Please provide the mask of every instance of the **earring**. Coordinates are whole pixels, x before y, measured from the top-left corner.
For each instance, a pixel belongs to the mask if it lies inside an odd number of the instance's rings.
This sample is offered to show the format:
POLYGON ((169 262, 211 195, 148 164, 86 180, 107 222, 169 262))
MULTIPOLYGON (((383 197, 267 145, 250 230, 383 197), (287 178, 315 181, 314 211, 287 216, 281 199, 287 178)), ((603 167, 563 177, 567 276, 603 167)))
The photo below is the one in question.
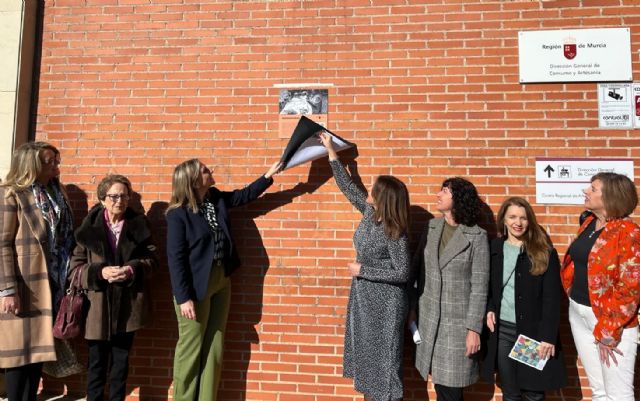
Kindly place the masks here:
POLYGON ((508 231, 506 225, 503 224, 503 234, 505 238, 508 236, 508 231))

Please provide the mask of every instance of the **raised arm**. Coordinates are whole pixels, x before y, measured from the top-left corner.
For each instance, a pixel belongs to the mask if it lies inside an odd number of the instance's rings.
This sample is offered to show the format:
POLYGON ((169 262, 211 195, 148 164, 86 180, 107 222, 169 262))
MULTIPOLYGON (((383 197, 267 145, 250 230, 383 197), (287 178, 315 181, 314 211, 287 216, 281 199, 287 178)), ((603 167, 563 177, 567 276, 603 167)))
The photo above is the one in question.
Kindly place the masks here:
POLYGON ((343 193, 352 204, 363 214, 367 207, 367 194, 365 193, 354 183, 344 167, 340 162, 338 158, 337 153, 334 148, 331 136, 325 132, 320 134, 320 140, 327 150, 332 171, 338 186, 343 193))
POLYGON ((366 203, 367 196, 352 180, 339 160, 331 160, 330 163, 336 183, 342 192, 354 207, 355 207, 362 213, 364 213, 367 207, 367 201, 366 203))

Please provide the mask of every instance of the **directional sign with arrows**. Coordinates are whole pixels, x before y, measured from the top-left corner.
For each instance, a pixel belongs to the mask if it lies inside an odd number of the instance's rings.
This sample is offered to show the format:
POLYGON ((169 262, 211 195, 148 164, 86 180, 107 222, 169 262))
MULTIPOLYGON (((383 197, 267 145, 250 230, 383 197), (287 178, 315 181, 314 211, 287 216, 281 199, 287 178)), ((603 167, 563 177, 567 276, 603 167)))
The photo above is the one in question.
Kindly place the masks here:
POLYGON ((548 178, 551 178, 551 173, 555 171, 551 166, 552 165, 547 165, 545 169, 544 168, 544 173, 545 171, 548 175, 548 178))
POLYGON ((557 204, 580 205, 584 204, 584 197, 582 190, 589 185, 591 177, 600 172, 613 172, 626 175, 633 180, 634 168, 632 159, 613 159, 579 158, 556 159, 548 158, 536 158, 535 165, 536 193, 536 203, 541 204, 557 204))

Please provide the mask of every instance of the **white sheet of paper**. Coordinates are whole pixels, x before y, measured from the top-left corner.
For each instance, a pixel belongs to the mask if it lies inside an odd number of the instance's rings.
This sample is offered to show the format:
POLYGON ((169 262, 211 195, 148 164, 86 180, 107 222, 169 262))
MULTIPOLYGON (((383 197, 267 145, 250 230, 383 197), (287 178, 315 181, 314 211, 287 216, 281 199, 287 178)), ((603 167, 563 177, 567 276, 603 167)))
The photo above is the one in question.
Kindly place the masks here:
MULTIPOLYGON (((320 142, 318 136, 312 136, 302 143, 302 144, 291 158, 284 168, 284 169, 288 169, 310 161, 316 160, 328 154, 327 150, 320 142)), ((328 133, 331 137, 336 151, 340 151, 350 147, 349 144, 328 133)))

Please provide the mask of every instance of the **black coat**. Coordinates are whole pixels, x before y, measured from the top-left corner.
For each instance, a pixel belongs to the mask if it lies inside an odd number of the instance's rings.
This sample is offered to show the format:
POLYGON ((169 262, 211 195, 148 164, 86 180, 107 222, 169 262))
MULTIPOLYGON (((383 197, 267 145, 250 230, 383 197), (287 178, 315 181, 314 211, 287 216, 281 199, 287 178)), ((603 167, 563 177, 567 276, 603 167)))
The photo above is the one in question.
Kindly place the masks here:
MULTIPOLYGON (((529 273, 531 264, 526 252, 521 252, 517 260, 514 274, 515 304, 517 334, 523 334, 534 339, 555 345, 555 356, 548 361, 544 369, 540 371, 521 363, 517 363, 517 382, 521 389, 537 391, 557 389, 566 386, 566 376, 563 353, 559 339, 560 303, 562 291, 559 270, 559 260, 556 250, 552 249, 547 270, 544 274, 535 276, 529 273)), ((492 383, 494 373, 497 369, 497 358, 499 319, 503 285, 503 252, 504 238, 499 238, 492 241, 490 251, 491 265, 489 296, 487 310, 495 312, 497 322, 495 331, 490 334, 486 355, 482 367, 482 377, 492 383)))
MULTIPOLYGON (((170 210, 167 214, 167 255, 173 293, 179 305, 189 300, 199 301, 203 299, 207 289, 215 250, 213 244, 213 238, 208 224, 204 217, 186 207, 181 207, 170 210)), ((245 204, 256 199, 272 184, 274 180, 261 177, 243 189, 231 191, 221 191, 214 187, 209 189, 208 195, 215 207, 217 221, 225 237, 224 267, 226 276, 230 275, 241 263, 231 235, 228 209, 245 204)))

